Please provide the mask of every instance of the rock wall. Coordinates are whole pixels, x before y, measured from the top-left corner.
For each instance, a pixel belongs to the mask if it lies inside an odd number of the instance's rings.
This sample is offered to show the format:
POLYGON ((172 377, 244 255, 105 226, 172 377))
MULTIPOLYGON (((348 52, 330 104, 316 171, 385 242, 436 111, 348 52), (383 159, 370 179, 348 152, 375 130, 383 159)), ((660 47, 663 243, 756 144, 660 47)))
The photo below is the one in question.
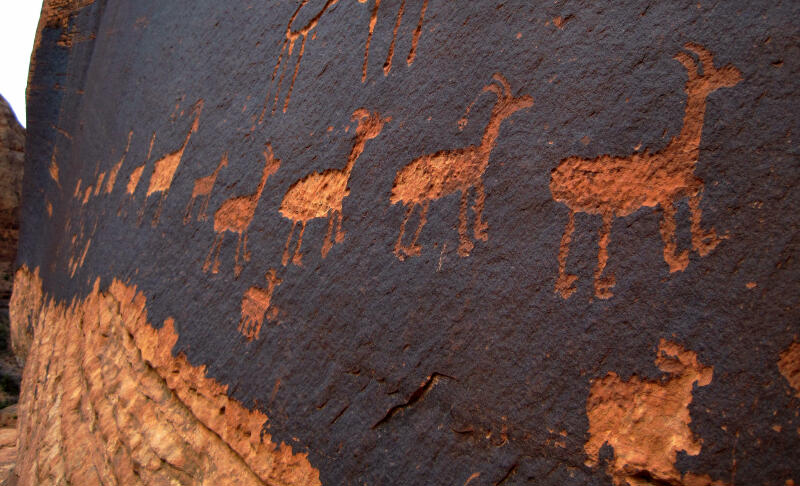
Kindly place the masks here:
POLYGON ((800 54, 793 19, 800 17, 798 2, 557 2, 553 3, 419 0, 305 0, 274 3, 45 1, 31 67, 21 234, 12 310, 13 347, 27 360, 20 401, 19 460, 13 478, 21 484, 558 485, 791 485, 800 480, 800 371, 798 129, 800 54))
POLYGON ((14 466, 16 457, 17 423, 17 407, 22 369, 20 362, 13 354, 10 330, 9 301, 11 294, 14 277, 13 267, 16 256, 19 233, 19 213, 24 165, 25 130, 21 126, 6 100, 0 95, 0 236, 0 319, 0 481, 5 480, 14 466))
POLYGON ((6 100, 0 95, 0 235, 2 235, 2 245, 0 245, 0 300, 6 303, 2 306, 7 309, 7 303, 11 293, 13 278, 13 265, 16 255, 17 244, 19 233, 19 209, 22 186, 25 137, 25 130, 20 125, 6 100))

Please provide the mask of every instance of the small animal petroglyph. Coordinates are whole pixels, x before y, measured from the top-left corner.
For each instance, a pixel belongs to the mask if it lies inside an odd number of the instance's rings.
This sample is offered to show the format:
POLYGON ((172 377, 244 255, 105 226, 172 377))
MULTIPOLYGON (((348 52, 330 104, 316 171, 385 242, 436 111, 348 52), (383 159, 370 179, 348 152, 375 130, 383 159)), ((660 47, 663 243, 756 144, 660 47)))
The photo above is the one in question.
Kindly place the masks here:
MULTIPOLYGON (((277 309, 270 306, 272 295, 275 288, 283 281, 277 277, 275 269, 270 269, 265 276, 268 286, 266 289, 253 286, 247 290, 244 295, 241 304, 241 319, 238 326, 238 331, 250 341, 258 338, 263 321, 268 311, 272 314, 276 313, 277 309)), ((270 314, 269 318, 274 318, 270 314)))
POLYGON ((377 137, 390 118, 381 118, 378 113, 371 113, 364 109, 357 109, 352 116, 352 120, 358 122, 354 144, 344 169, 329 169, 322 172, 314 172, 297 181, 289 188, 282 201, 279 211, 286 218, 292 220, 292 227, 288 236, 282 260, 283 266, 289 262, 290 247, 296 224, 301 224, 297 245, 291 262, 297 265, 302 265, 301 249, 303 233, 308 222, 318 218, 328 218, 328 228, 321 252, 324 259, 334 243, 333 231, 334 219, 337 219, 335 242, 342 242, 344 235, 341 228, 342 222, 342 201, 349 193, 348 182, 355 163, 363 151, 366 141, 377 137))
POLYGON ((277 171, 280 165, 280 160, 274 157, 272 146, 268 143, 264 153, 265 163, 261 179, 256 191, 249 195, 230 198, 221 204, 214 215, 214 231, 216 235, 215 240, 204 263, 203 269, 206 273, 210 268, 213 274, 219 272, 219 255, 224 237, 226 232, 236 233, 238 237, 236 251, 234 272, 237 279, 242 269, 239 260, 241 246, 243 259, 248 262, 250 257, 247 247, 247 230, 253 218, 257 206, 265 185, 268 178, 277 171), (213 256, 213 268, 212 265, 212 254, 213 256))
POLYGON ((694 457, 700 453, 702 441, 695 437, 689 426, 691 419, 689 408, 694 387, 708 386, 712 380, 713 368, 699 363, 697 353, 661 339, 655 364, 670 377, 659 380, 644 380, 634 375, 626 382, 613 372, 592 382, 586 407, 589 424, 589 439, 583 448, 588 456, 587 466, 598 466, 600 450, 606 443, 613 448, 613 458, 608 461, 608 472, 616 486, 638 486, 648 484, 708 486, 724 486, 722 482, 714 481, 707 475, 699 475, 689 472, 682 474, 675 466, 678 450, 694 457))
POLYGON ((206 212, 211 194, 220 170, 228 164, 228 157, 226 152, 222 157, 218 165, 212 174, 195 180, 191 197, 186 209, 183 224, 187 224, 191 219, 191 211, 194 205, 195 201, 198 197, 203 197, 203 202, 201 203, 197 218, 200 222, 208 219, 206 212))
POLYGON ((391 193, 390 200, 392 204, 403 203, 407 208, 394 251, 395 255, 402 261, 408 256, 420 255, 421 247, 416 242, 425 223, 430 202, 457 192, 462 193, 459 215, 459 230, 460 241, 458 252, 461 257, 468 256, 474 246, 467 233, 467 208, 469 191, 474 188, 476 192, 474 207, 475 219, 473 227, 475 240, 487 241, 487 224, 481 220, 485 197, 482 177, 488 165, 491 153, 495 146, 503 121, 517 111, 533 106, 533 98, 527 95, 516 97, 512 96, 510 86, 505 77, 498 73, 493 75, 493 82, 485 86, 481 92, 493 92, 497 98, 480 144, 452 150, 441 151, 415 159, 397 173, 391 193), (410 244, 403 244, 406 225, 417 206, 421 208, 419 223, 410 244))
POLYGON ((203 100, 200 100, 194 105, 193 112, 195 116, 191 128, 187 134, 180 148, 156 161, 150 178, 149 185, 140 213, 140 219, 147 205, 147 201, 152 194, 157 193, 161 193, 161 197, 152 221, 152 226, 155 226, 158 222, 164 201, 167 197, 176 171, 181 161, 184 152, 193 134, 198 130, 200 117, 203 107, 203 100))
MULTIPOLYGON (((272 113, 277 110, 282 84, 287 71, 288 62, 294 51, 295 44, 298 39, 302 38, 291 79, 282 108, 283 113, 287 111, 294 85, 298 74, 308 35, 317 25, 324 14, 340 0, 327 0, 320 10, 301 28, 294 29, 293 25, 299 14, 307 4, 309 0, 302 0, 300 4, 288 22, 282 47, 271 77, 270 85, 276 87, 272 101, 272 113)), ((385 77, 391 70, 395 47, 395 43, 404 13, 406 0, 401 0, 393 32, 393 36, 383 69, 385 77)), ((365 45, 365 50, 362 74, 362 83, 366 80, 369 51, 374 29, 377 22, 377 15, 381 0, 375 0, 369 24, 368 34, 365 45)), ((418 23, 414 32, 410 51, 406 59, 407 65, 411 65, 415 60, 417 47, 422 30, 423 21, 429 0, 423 0, 418 23)), ((269 94, 267 94, 259 121, 262 122, 271 98, 269 94)), ((357 0, 365 4, 368 0, 357 0)))
POLYGON ((592 159, 573 157, 566 158, 552 171, 550 189, 554 199, 567 205, 570 210, 567 224, 562 238, 558 257, 559 275, 554 288, 565 300, 575 292, 574 282, 578 276, 566 274, 566 264, 574 226, 574 216, 576 212, 601 215, 603 220, 599 235, 598 265, 594 273, 594 290, 597 298, 606 299, 612 296, 611 288, 616 284, 613 275, 603 275, 608 258, 608 248, 612 223, 615 218, 629 215, 641 208, 660 206, 662 211, 661 234, 664 244, 664 258, 672 272, 683 271, 689 263, 688 250, 678 253, 675 238, 675 202, 688 196, 691 215, 692 248, 704 257, 715 248, 721 240, 713 230, 702 230, 700 202, 704 184, 694 173, 697 164, 707 96, 719 88, 735 86, 741 79, 740 71, 731 65, 715 69, 711 53, 700 45, 688 43, 686 49, 696 54, 702 65, 703 74, 698 74, 697 63, 689 54, 682 52, 674 57, 687 69, 688 77, 685 89, 687 97, 682 131, 664 149, 656 153, 643 152, 624 157, 605 155, 592 159))

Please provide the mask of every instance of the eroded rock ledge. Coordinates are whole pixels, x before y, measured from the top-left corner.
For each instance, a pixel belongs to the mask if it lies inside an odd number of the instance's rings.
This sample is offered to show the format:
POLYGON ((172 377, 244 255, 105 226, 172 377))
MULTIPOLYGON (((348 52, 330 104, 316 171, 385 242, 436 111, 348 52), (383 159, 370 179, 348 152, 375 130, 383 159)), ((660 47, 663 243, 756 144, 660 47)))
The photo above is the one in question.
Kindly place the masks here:
POLYGON ((249 411, 226 395, 228 388, 205 376, 205 366, 192 367, 183 355, 173 356, 170 352, 177 339, 173 319, 167 319, 159 330, 147 323, 146 298, 134 287, 115 280, 103 291, 98 278, 88 296, 64 304, 44 295, 38 271, 23 266, 16 274, 11 306, 12 330, 16 347, 27 359, 20 401, 19 455, 16 472, 20 485, 55 484, 98 484, 319 485, 319 472, 310 464, 305 453, 294 453, 288 444, 275 444, 263 430, 268 417, 258 411, 249 411))

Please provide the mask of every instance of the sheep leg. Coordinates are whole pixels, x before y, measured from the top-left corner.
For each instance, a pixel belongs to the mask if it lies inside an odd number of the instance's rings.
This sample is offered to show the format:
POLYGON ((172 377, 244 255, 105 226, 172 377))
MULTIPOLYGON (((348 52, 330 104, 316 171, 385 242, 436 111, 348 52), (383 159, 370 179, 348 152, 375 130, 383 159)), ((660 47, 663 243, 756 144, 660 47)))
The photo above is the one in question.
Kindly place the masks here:
POLYGON ((238 278, 242 270, 242 265, 239 264, 240 248, 242 245, 242 233, 239 233, 238 235, 236 247, 235 260, 234 272, 235 278, 238 278))
POLYGON ((141 208, 138 210, 137 225, 137 226, 141 226, 143 219, 144 213, 147 206, 147 198, 146 196, 141 208))
POLYGON ((219 263, 218 257, 224 233, 220 233, 216 235, 215 240, 213 244, 204 263, 203 270, 204 272, 208 272, 211 267, 212 263, 212 255, 213 257, 214 265, 211 273, 218 273, 219 263))
POLYGON ((290 245, 294 231, 297 221, 293 221, 291 229, 287 239, 284 252, 282 258, 282 266, 286 266, 289 260, 289 251, 290 245))
POLYGON ((338 220, 336 230, 335 243, 340 243, 344 241, 345 233, 342 229, 342 222, 343 216, 341 211, 337 211, 337 215, 338 220))
POLYGON ((251 338, 250 340, 258 339, 263 321, 265 315, 262 313, 259 318, 254 321, 251 326, 250 332, 251 338))
POLYGON ((672 273, 685 270, 689 262, 688 251, 684 250, 683 252, 678 253, 675 235, 676 226, 675 215, 676 211, 672 200, 667 200, 660 203, 662 211, 662 220, 660 226, 660 231, 664 245, 663 253, 665 262, 669 265, 670 271, 672 273))
POLYGON ((326 257, 333 245, 333 235, 334 219, 335 215, 332 211, 328 219, 328 222, 326 234, 323 243, 321 250, 322 259, 326 258, 326 257))
POLYGON ((302 221, 300 231, 298 236, 298 240, 294 255, 292 259, 292 263, 298 266, 302 266, 302 258, 301 251, 302 239, 306 225, 306 221, 302 221))
POLYGON ((406 254, 406 248, 402 244, 403 237, 405 232, 405 228, 408 221, 413 212, 414 208, 416 205, 415 203, 411 203, 406 210, 406 213, 402 222, 399 234, 394 250, 394 252, 397 258, 402 261, 405 259, 406 254))
POLYGON ((183 220, 183 224, 186 225, 191 219, 191 211, 193 207, 195 201, 195 197, 193 196, 188 203, 186 208, 185 213, 183 220))
POLYGON ((707 231, 703 230, 701 225, 702 215, 702 211, 700 205, 702 198, 702 187, 700 187, 696 193, 689 198, 689 203, 691 218, 691 223, 692 245, 694 249, 702 257, 708 255, 725 237, 718 237, 715 230, 713 228, 707 231))
POLYGON ((458 249, 459 256, 463 257, 467 257, 470 253, 474 246, 474 245, 467 234, 467 221, 468 189, 461 190, 461 199, 459 211, 459 225, 458 227, 460 243, 458 249))
POLYGON ((488 241, 488 236, 487 232, 488 226, 486 222, 482 220, 482 213, 484 208, 485 198, 485 192, 482 179, 479 179, 475 185, 476 193, 473 208, 475 214, 474 231, 475 240, 488 241))
POLYGON ((214 265, 212 269, 212 273, 216 274, 219 272, 220 264, 220 257, 221 247, 224 240, 224 232, 220 233, 219 242, 216 249, 215 254, 214 261, 214 265))
POLYGON ((427 212, 429 208, 430 202, 428 199, 421 204, 420 219, 418 226, 415 232, 410 245, 406 249, 406 254, 410 256, 416 256, 420 255, 421 251, 421 246, 417 245, 417 241, 423 227, 426 223, 427 219, 427 212))
POLYGON ((200 221, 204 221, 208 219, 207 210, 210 198, 210 192, 204 199, 199 211, 197 219, 200 221))
POLYGON ((555 291, 561 295, 563 299, 568 299, 576 290, 574 283, 577 279, 577 275, 566 273, 566 267, 569 250, 569 246, 572 240, 572 235, 574 231, 574 211, 570 210, 568 220, 561 240, 558 257, 559 271, 559 275, 555 285, 555 291))
POLYGON ((607 299, 614 296, 610 289, 615 286, 615 279, 613 275, 602 276, 608 260, 608 254, 607 247, 610 242, 611 230, 613 219, 613 214, 607 213, 603 215, 603 220, 598 237, 598 263, 594 276, 595 280, 594 284, 596 297, 603 299, 607 299))
POLYGON ((214 249, 216 245, 216 241, 217 237, 215 235, 215 240, 210 249, 204 262, 203 269, 204 273, 207 273, 211 265, 212 258, 214 249))
POLYGON ((162 194, 152 221, 151 222, 151 227, 156 227, 160 218, 161 210, 162 212, 163 203, 167 196, 168 192, 164 191, 162 194))

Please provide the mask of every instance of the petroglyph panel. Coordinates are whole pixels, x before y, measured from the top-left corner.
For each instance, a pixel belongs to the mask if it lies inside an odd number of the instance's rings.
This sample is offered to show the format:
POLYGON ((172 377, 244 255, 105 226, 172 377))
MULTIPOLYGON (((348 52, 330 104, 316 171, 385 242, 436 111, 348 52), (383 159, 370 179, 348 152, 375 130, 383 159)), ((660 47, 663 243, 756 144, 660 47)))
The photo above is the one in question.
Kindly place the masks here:
POLYGON ((790 20, 800 16, 796 2, 569 2, 382 0, 296 0, 270 3, 148 2, 47 2, 31 66, 18 267, 40 269, 20 281, 14 311, 13 345, 30 363, 19 473, 23 484, 84 484, 163 483, 484 486, 720 485, 784 485, 800 482, 800 420, 796 379, 798 228, 797 100, 800 54, 790 20))

